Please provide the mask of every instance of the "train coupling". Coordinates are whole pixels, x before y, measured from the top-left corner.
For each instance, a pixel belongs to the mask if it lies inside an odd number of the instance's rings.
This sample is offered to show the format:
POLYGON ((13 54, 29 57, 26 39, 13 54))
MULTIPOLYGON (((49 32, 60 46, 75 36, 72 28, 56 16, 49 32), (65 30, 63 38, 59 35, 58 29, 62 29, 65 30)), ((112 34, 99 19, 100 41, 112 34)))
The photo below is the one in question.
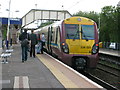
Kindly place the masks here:
POLYGON ((86 64, 86 60, 83 58, 76 58, 75 61, 75 67, 77 70, 81 70, 85 69, 86 64))

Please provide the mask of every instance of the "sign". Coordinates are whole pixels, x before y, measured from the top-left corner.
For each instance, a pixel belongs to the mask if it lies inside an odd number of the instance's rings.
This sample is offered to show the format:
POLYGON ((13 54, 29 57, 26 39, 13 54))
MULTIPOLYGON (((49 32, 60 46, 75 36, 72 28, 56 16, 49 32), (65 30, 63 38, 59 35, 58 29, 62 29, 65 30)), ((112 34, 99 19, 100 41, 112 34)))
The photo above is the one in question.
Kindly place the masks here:
MULTIPOLYGON (((22 25, 22 20, 19 18, 10 18, 10 24, 18 24, 22 25)), ((0 18, 0 22, 2 22, 2 24, 8 24, 8 18, 0 18)))

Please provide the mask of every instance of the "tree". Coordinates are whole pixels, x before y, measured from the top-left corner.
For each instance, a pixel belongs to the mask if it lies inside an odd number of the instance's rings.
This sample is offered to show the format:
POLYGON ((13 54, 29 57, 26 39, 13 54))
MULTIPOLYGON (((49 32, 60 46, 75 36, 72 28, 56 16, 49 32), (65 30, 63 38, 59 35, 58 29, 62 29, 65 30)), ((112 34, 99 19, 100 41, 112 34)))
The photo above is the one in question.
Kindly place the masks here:
POLYGON ((7 25, 2 25, 2 38, 5 39, 6 39, 7 29, 7 25))
POLYGON ((118 36, 118 43, 120 43, 120 7, 117 7, 117 30, 118 34, 117 32, 118 36))
POLYGON ((105 41, 108 42, 109 41, 114 42, 118 42, 118 34, 117 36, 118 30, 118 25, 117 27, 118 24, 117 17, 118 19, 117 14, 117 9, 115 7, 111 6, 106 6, 102 8, 102 11, 100 15, 101 19, 101 24, 100 37, 101 41, 105 41))
POLYGON ((41 23, 41 26, 40 24, 39 28, 49 25, 53 23, 53 21, 48 21, 44 23, 41 23))

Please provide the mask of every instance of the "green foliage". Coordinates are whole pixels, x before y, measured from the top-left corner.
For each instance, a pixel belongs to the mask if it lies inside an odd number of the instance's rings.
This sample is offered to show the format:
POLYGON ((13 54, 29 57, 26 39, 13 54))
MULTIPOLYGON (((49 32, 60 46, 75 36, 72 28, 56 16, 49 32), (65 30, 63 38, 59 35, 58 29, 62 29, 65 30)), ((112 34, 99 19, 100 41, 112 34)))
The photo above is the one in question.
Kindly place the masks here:
POLYGON ((106 6, 102 8, 102 11, 100 15, 101 21, 100 37, 101 42, 102 41, 104 41, 109 42, 107 41, 114 42, 119 42, 120 38, 119 40, 118 35, 119 37, 118 33, 119 35, 118 30, 118 15, 117 8, 112 6, 106 6))
POLYGON ((39 28, 52 24, 54 22, 48 22, 50 21, 43 23, 42 23, 39 28))
POLYGON ((118 41, 120 44, 120 7, 118 7, 116 8, 117 16, 117 22, 116 20, 117 24, 117 29, 118 41))
POLYGON ((5 25, 3 26, 2 35, 3 39, 6 39, 7 33, 7 25, 5 25))

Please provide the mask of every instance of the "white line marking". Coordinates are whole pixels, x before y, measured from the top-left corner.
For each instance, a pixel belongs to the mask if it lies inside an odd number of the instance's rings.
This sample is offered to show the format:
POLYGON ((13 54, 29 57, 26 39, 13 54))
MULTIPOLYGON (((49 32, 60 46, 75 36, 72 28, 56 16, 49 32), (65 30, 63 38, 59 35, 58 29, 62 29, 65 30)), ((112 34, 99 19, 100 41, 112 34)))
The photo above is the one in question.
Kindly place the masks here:
POLYGON ((28 77, 26 76, 24 77, 23 78, 23 82, 24 88, 29 88, 28 77))
POLYGON ((19 77, 15 77, 14 80, 14 87, 12 88, 19 88, 19 77))
POLYGON ((6 84, 10 83, 10 80, 0 80, 0 84, 6 84))
POLYGON ((14 81, 14 87, 12 88, 29 88, 28 76, 15 76, 14 81))

